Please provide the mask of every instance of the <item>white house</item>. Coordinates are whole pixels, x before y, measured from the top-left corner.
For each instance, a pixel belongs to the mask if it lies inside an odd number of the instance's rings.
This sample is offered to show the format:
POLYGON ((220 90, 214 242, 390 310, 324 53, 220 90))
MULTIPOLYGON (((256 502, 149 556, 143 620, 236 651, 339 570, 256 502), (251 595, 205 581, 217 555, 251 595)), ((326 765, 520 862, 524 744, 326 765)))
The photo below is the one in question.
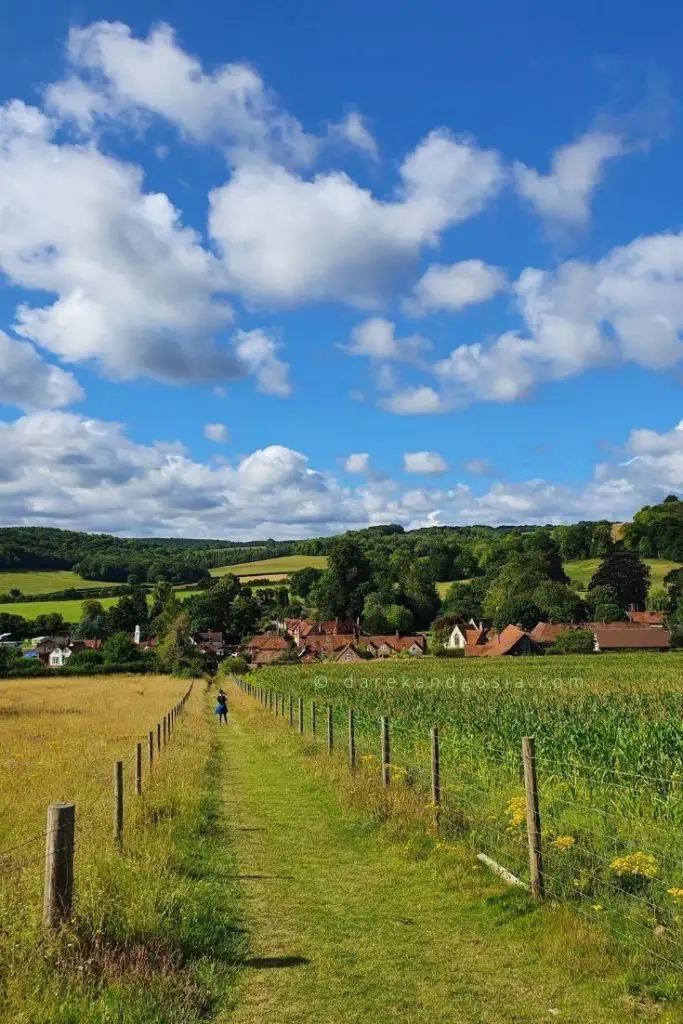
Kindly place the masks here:
POLYGON ((51 667, 60 668, 64 666, 68 658, 71 656, 72 652, 68 647, 57 647, 50 652, 48 662, 51 667))

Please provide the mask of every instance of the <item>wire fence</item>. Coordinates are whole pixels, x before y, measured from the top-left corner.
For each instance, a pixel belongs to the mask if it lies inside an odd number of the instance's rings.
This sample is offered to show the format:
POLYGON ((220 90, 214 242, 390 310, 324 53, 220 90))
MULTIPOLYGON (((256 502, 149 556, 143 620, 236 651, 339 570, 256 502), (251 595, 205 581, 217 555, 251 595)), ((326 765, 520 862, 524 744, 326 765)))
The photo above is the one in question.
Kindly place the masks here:
MULTIPOLYGON (((141 795, 153 781, 155 765, 170 742, 192 692, 192 684, 179 701, 129 750, 126 756, 104 768, 100 757, 94 757, 85 762, 79 760, 79 773, 88 779, 88 794, 83 803, 53 805, 47 809, 47 826, 24 837, 10 832, 11 842, 0 848, 0 885, 16 887, 26 877, 36 875, 41 868, 45 871, 45 887, 55 864, 66 856, 69 863, 60 867, 62 882, 56 886, 53 903, 64 899, 64 886, 73 891, 79 858, 102 843, 104 827, 108 816, 102 805, 107 795, 111 801, 110 834, 115 842, 121 842, 124 818, 124 804, 135 795, 141 795), (63 823, 50 814, 55 808, 70 808, 76 822, 66 840, 63 823)), ((57 913, 60 923, 66 915, 57 913)), ((46 901, 46 920, 50 915, 46 901)))
MULTIPOLYGON (((552 751, 530 743, 532 763, 525 765, 522 746, 472 738, 446 728, 433 730, 400 714, 386 719, 338 700, 332 708, 333 752, 370 783, 410 796, 411 808, 421 808, 438 833, 437 848, 461 842, 516 878, 527 889, 552 901, 570 904, 582 918, 607 921, 613 933, 647 964, 653 960, 676 973, 683 968, 683 774, 660 775, 599 767, 554 757, 552 751), (539 829, 534 853, 534 828, 539 829)), ((327 745, 327 705, 238 680, 240 688, 268 709, 278 707, 278 716, 288 725, 290 700, 294 711, 291 724, 298 729, 298 708, 303 707, 304 738, 322 751, 327 745)))

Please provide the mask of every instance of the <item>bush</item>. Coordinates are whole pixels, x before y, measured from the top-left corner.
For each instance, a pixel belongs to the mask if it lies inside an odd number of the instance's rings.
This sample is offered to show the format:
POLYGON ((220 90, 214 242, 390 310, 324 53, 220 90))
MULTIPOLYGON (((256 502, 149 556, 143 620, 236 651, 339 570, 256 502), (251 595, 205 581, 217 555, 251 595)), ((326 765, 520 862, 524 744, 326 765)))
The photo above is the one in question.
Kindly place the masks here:
POLYGON ((460 658, 465 656, 465 652, 464 648, 450 648, 439 647, 434 651, 434 655, 439 658, 460 658))
POLYGON ((68 664, 71 669, 80 668, 96 671, 98 666, 104 664, 104 656, 100 651, 93 649, 87 648, 73 653, 69 659, 68 664))
POLYGON ((571 629, 559 635, 547 652, 551 654, 589 654, 594 653, 594 637, 592 631, 583 629, 571 629))

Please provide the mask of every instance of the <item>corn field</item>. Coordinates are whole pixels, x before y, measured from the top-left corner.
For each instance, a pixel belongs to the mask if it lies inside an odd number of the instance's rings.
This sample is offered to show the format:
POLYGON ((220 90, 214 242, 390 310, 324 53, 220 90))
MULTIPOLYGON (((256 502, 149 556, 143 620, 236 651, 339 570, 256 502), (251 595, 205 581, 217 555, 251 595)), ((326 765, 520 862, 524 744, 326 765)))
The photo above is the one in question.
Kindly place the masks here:
POLYGON ((535 736, 546 892, 549 899, 572 903, 579 914, 608 923, 616 937, 628 943, 632 957, 641 954, 644 969, 657 962, 660 970, 678 972, 683 966, 683 656, 628 655, 512 659, 484 665, 470 661, 400 660, 353 665, 272 666, 249 677, 255 684, 306 700, 306 730, 310 735, 312 702, 318 707, 318 738, 324 742, 324 708, 331 705, 338 744, 343 747, 349 706, 354 708, 359 771, 380 773, 379 719, 390 717, 392 785, 412 787, 430 805, 430 726, 440 727, 442 800, 440 811, 440 842, 467 842, 528 882, 525 794, 521 754, 522 736, 535 736))

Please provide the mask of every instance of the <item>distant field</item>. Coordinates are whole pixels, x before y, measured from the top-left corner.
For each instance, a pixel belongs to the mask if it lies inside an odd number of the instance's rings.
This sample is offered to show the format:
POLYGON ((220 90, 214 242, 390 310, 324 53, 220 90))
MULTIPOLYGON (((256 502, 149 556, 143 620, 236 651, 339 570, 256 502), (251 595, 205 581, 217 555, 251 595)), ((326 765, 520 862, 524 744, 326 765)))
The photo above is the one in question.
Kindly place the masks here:
MULTIPOLYGON (((26 619, 33 619, 42 614, 60 613, 68 623, 78 623, 84 598, 73 600, 54 600, 8 603, 0 604, 0 613, 7 613, 21 616, 26 619)), ((94 598, 102 605, 105 610, 117 602, 118 598, 114 597, 94 598)), ((191 596, 196 595, 200 591, 190 590, 179 590, 175 592, 177 598, 182 601, 191 596)), ((151 595, 148 595, 148 602, 151 602, 151 595)))
MULTIPOLYGON (((600 564, 601 559, 595 558, 566 562, 564 567, 567 574, 575 585, 586 587, 600 564)), ((663 579, 671 570, 682 567, 680 563, 675 562, 664 559, 644 559, 651 569, 651 587, 656 588, 661 587, 663 579)))
POLYGON ((71 571, 41 571, 0 572, 0 593, 7 593, 12 589, 18 589, 27 595, 37 595, 54 592, 71 588, 83 589, 97 588, 105 586, 117 586, 118 584, 86 580, 71 571))
POLYGON ((291 555, 274 558, 223 566, 209 570, 212 576, 222 576, 230 573, 242 577, 251 577, 260 576, 275 579, 278 574, 282 578, 292 572, 309 567, 320 569, 325 569, 327 565, 327 560, 326 556, 291 555))

